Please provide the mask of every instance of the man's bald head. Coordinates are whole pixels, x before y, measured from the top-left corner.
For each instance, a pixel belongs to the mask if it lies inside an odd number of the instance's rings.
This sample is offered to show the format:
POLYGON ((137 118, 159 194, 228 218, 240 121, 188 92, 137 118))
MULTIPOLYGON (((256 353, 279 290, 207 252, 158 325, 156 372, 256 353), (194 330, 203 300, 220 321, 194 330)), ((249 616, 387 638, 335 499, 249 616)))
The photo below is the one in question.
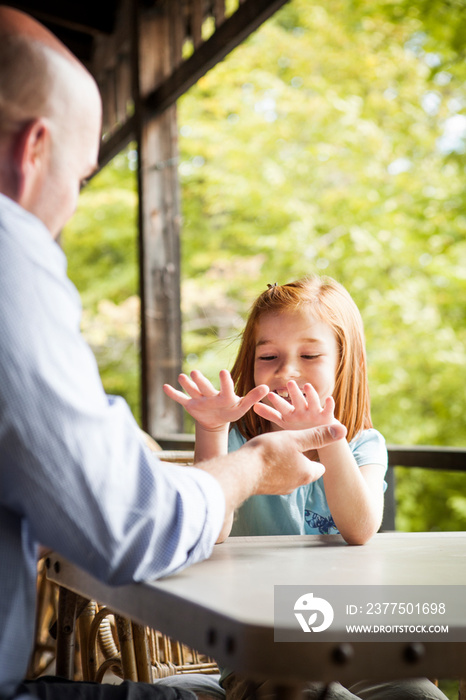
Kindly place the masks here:
POLYGON ((80 182, 95 169, 100 138, 101 114, 101 101, 96 83, 87 70, 59 40, 41 24, 26 14, 10 7, 0 6, 0 191, 42 220, 55 237, 74 211, 80 182))
POLYGON ((21 11, 5 6, 0 7, 0 130, 11 128, 16 122, 42 116, 51 117, 55 116, 58 110, 63 110, 63 100, 71 101, 82 86, 89 91, 97 92, 93 78, 71 52, 48 30, 41 24, 21 11))

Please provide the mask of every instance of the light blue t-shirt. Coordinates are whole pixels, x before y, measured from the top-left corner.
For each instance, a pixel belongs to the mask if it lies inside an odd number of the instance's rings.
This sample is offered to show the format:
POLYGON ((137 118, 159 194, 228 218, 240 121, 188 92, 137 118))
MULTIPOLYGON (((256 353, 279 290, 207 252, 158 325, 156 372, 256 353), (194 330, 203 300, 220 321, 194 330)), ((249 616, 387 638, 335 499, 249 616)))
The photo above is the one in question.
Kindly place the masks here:
MULTIPOLYGON (((339 534, 329 509, 324 488, 323 476, 316 481, 300 487, 288 495, 258 495, 250 497, 239 509, 229 536, 279 535, 339 534)), ((388 464, 387 449, 383 436, 376 429, 367 429, 358 434, 349 444, 357 465, 378 464, 387 469, 388 464)), ((229 434, 229 452, 239 449, 246 441, 237 428, 233 427, 229 434)))
MULTIPOLYGON (((263 495, 251 496, 237 511, 230 536, 292 535, 335 534, 339 533, 335 525, 328 506, 322 477, 313 483, 300 487, 288 495, 263 495)), ((349 443, 352 452, 358 466, 369 464, 380 464, 387 470, 388 456, 385 441, 382 435, 375 429, 368 429, 363 431, 349 443)), ((247 440, 234 426, 229 433, 228 451, 232 452, 240 448, 247 440)), ((221 668, 220 686, 232 670, 227 668, 221 668)), ((384 481, 384 491, 387 486, 384 481)))

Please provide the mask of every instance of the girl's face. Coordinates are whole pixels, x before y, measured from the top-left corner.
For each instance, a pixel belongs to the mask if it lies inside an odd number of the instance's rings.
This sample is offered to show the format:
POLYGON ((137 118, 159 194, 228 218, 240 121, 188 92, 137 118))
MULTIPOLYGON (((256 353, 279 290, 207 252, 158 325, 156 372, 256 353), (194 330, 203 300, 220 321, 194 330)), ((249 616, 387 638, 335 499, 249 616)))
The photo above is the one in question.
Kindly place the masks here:
POLYGON ((254 371, 254 385, 267 384, 271 390, 288 400, 287 381, 294 380, 302 390, 306 383, 312 384, 322 403, 333 393, 335 385, 335 377, 339 359, 339 351, 335 333, 329 325, 315 318, 310 311, 304 310, 285 312, 279 314, 269 313, 262 316, 257 324, 254 371))

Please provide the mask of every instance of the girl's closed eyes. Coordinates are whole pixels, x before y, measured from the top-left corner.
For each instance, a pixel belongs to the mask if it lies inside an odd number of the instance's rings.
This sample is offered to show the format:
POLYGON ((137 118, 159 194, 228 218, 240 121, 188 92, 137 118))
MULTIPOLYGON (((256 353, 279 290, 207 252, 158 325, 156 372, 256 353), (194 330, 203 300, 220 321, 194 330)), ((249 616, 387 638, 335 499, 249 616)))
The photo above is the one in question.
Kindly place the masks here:
MULTIPOLYGON (((257 358, 257 359, 261 361, 271 361, 276 360, 278 356, 276 355, 262 355, 257 358)), ((301 355, 302 359, 311 360, 316 359, 321 356, 319 355, 321 354, 314 354, 310 355, 306 354, 301 355)))

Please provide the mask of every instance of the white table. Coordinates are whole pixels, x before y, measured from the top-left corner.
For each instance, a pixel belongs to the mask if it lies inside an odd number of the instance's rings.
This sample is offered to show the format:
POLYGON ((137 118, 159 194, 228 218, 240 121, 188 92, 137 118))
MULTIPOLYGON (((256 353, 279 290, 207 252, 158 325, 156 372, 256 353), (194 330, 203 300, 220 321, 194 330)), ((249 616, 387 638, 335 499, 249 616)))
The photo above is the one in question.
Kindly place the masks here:
MULTIPOLYGON (((349 683, 365 678, 384 679, 422 675, 438 678, 460 678, 466 676, 466 642, 449 643, 440 641, 418 644, 406 642, 358 642, 353 644, 323 643, 274 642, 274 585, 427 585, 464 585, 466 601, 466 532, 443 533, 379 533, 365 546, 347 546, 340 536, 298 536, 231 538, 215 548, 210 559, 162 580, 113 588, 99 582, 55 554, 49 558, 49 578, 66 588, 110 606, 116 612, 157 629, 215 658, 220 663, 255 679, 273 678, 277 683, 292 686, 306 680, 336 680, 349 683)), ((466 633, 466 610, 458 611, 457 626, 466 633)))

